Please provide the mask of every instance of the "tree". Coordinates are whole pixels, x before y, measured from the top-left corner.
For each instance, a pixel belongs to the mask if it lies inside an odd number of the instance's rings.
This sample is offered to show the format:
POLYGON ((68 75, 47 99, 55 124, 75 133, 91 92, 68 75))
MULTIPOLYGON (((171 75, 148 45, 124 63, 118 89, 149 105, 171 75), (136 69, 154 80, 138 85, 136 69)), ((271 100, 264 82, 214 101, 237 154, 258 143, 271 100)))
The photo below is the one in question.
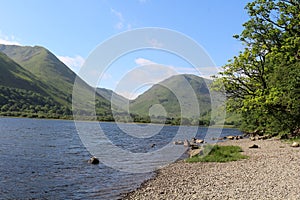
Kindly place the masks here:
POLYGON ((240 112, 243 118, 241 127, 243 131, 252 132, 256 130, 265 133, 276 134, 291 133, 295 130, 300 128, 300 93, 299 89, 300 77, 300 53, 299 49, 300 41, 300 2, 297 0, 256 0, 246 5, 250 20, 243 24, 244 29, 240 35, 233 36, 238 39, 243 43, 245 48, 226 65, 213 84, 213 88, 217 90, 225 90, 228 99, 227 106, 228 110, 234 110, 240 112))

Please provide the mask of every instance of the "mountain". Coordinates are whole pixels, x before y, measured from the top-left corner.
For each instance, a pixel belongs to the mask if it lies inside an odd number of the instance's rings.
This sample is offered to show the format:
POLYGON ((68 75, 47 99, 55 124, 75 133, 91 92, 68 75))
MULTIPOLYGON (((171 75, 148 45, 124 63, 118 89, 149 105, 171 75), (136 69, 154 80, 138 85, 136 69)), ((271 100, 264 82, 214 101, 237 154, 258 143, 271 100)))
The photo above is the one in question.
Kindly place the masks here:
MULTIPOLYGON (((34 90, 34 88, 41 88, 41 92, 55 101, 58 106, 63 106, 70 110, 72 109, 72 98, 74 82, 77 77, 77 86, 80 102, 85 102, 84 105, 77 105, 77 108, 82 107, 84 113, 86 105, 93 105, 96 103, 96 111, 99 116, 105 117, 110 115, 110 102, 97 93, 95 95, 95 89, 91 87, 81 79, 73 72, 53 54, 48 50, 39 46, 32 47, 28 46, 4 45, 0 45, 0 51, 6 54, 11 59, 21 67, 23 72, 32 76, 28 79, 34 83, 38 83, 39 87, 33 86, 33 88, 25 88, 23 89, 34 90), (92 99, 86 99, 87 97, 91 97, 94 93, 96 102, 92 99)), ((15 81, 11 80, 3 81, 2 85, 11 87, 15 81)), ((4 63, 2 69, 8 66, 4 63)), ((19 84, 15 83, 16 88, 19 84)))
POLYGON ((104 88, 96 88, 96 92, 107 100, 114 104, 113 108, 116 108, 117 110, 117 106, 119 109, 121 106, 129 104, 130 100, 118 94, 111 90, 104 88))
POLYGON ((40 93, 44 93, 44 92, 39 86, 40 83, 33 74, 24 69, 7 56, 4 54, 0 52, 0 85, 9 87, 22 89, 35 91, 40 93))
MULTIPOLYGON (((211 81, 194 75, 187 74, 177 75, 169 78, 153 86, 147 91, 134 100, 129 100, 109 90, 102 88, 93 88, 81 79, 64 64, 53 54, 48 50, 43 47, 37 46, 32 47, 26 46, 4 45, 0 45, 0 115, 32 117, 63 118, 72 118, 72 108, 75 108, 75 113, 79 113, 85 119, 91 119, 92 113, 96 112, 98 120, 108 121, 141 122, 146 122, 180 124, 180 121, 185 120, 185 124, 195 124, 208 125, 210 120, 213 119, 217 122, 219 119, 210 116, 211 108, 211 102, 209 88, 211 81), (75 95, 79 101, 72 103, 73 93, 73 88, 75 80, 77 89, 75 95), (198 104, 200 113, 195 109, 198 104)), ((227 120, 228 124, 235 124, 237 116, 233 115, 227 120)))
POLYGON ((47 90, 48 90, 47 86, 38 80, 39 79, 23 68, 18 64, 4 54, 0 52, 0 114, 3 115, 13 116, 34 117, 52 117, 57 118, 57 114, 70 115, 70 111, 65 107, 61 105, 48 95, 47 90), (47 113, 47 116, 44 114, 47 113))
POLYGON ((168 118, 177 118, 181 116, 185 118, 189 118, 198 119, 203 115, 207 114, 211 110, 211 106, 210 95, 208 87, 205 83, 211 83, 211 80, 205 79, 194 75, 188 74, 182 74, 173 76, 155 85, 132 101, 130 105, 130 112, 139 115, 143 116, 147 116, 150 110, 150 116, 159 117, 160 115, 164 115, 168 118), (164 109, 166 113, 161 109, 156 105, 161 105, 164 109), (196 105, 199 105, 199 113, 195 107, 196 105))

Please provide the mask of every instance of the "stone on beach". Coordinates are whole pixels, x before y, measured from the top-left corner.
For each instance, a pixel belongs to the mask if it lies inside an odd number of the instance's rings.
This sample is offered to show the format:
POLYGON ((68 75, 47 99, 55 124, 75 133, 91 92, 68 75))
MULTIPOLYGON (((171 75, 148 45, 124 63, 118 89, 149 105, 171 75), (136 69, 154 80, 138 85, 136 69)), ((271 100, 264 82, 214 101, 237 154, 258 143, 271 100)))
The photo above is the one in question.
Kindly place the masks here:
POLYGON ((155 178, 143 185, 144 186, 129 195, 124 199, 140 199, 149 200, 172 199, 184 200, 187 199, 239 199, 243 200, 252 199, 300 199, 300 180, 299 176, 300 166, 300 159, 298 149, 290 148, 291 144, 285 143, 275 139, 268 140, 259 140, 255 142, 260 147, 259 151, 247 148, 254 143, 251 140, 228 140, 218 145, 236 145, 242 147, 245 155, 249 156, 249 159, 225 163, 188 163, 181 161, 168 165, 167 167, 159 170, 158 174, 155 178))
POLYGON ((292 147, 300 147, 300 144, 297 142, 293 142, 291 146, 292 147))
POLYGON ((188 140, 184 140, 184 145, 185 147, 189 147, 190 146, 190 142, 188 140))
POLYGON ((252 144, 254 145, 249 146, 249 148, 258 148, 260 147, 256 144, 252 144))
POLYGON ((236 139, 235 138, 235 136, 227 136, 227 139, 232 140, 236 139))
POLYGON ((189 151, 188 154, 189 152, 189 157, 192 157, 200 154, 202 150, 201 148, 197 148, 199 149, 194 149, 189 151))
POLYGON ((198 144, 200 144, 204 143, 204 140, 198 139, 197 138, 195 142, 198 144))

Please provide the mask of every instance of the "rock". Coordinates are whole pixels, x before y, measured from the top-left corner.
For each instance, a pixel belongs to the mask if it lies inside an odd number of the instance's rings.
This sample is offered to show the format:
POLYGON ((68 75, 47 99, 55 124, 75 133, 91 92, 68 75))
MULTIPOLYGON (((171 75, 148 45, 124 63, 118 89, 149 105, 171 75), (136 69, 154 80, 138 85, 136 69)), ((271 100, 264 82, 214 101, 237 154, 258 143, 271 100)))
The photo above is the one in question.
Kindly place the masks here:
POLYGON ((199 149, 199 146, 196 144, 190 144, 190 149, 192 150, 196 149, 199 149))
POLYGON ((173 144, 176 145, 183 145, 185 143, 182 141, 174 141, 173 144))
POLYGON ((293 142, 291 146, 292 147, 300 147, 300 144, 297 142, 293 142))
POLYGON ((200 144, 204 143, 204 140, 198 139, 197 138, 195 142, 198 144, 200 144))
POLYGON ((249 148, 258 148, 260 147, 256 144, 252 144, 254 145, 249 146, 249 148))
POLYGON ((91 157, 88 161, 88 163, 93 164, 99 164, 100 163, 98 158, 97 158, 95 156, 91 157))
POLYGON ((270 136, 268 135, 262 135, 264 136, 260 136, 259 135, 258 140, 265 140, 270 138, 270 136))
POLYGON ((190 158, 194 156, 199 155, 201 153, 202 149, 193 149, 195 150, 190 150, 189 153, 190 158))
POLYGON ((230 140, 234 140, 235 138, 235 136, 227 136, 226 138, 230 140))
POLYGON ((236 136, 236 140, 243 139, 243 136, 239 135, 240 136, 236 136))
POLYGON ((249 138, 251 141, 255 141, 257 139, 255 137, 251 137, 249 138))
POLYGON ((191 143, 196 143, 196 139, 197 138, 193 137, 190 142, 191 143))
POLYGON ((189 147, 190 146, 190 142, 187 140, 185 140, 183 144, 184 144, 185 147, 189 147))

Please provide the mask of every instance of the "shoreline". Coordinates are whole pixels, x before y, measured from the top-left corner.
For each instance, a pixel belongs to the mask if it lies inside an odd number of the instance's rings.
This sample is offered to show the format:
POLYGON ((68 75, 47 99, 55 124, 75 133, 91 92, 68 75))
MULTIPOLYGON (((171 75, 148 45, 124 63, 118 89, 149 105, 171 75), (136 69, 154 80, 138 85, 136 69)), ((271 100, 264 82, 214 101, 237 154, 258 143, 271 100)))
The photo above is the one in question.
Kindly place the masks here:
POLYGON ((80 120, 73 119, 75 118, 56 118, 38 117, 30 117, 16 116, 12 116, 0 115, 0 118, 11 118, 24 119, 28 119, 47 120, 57 120, 72 121, 76 120, 76 121, 83 122, 96 122, 113 123, 132 124, 136 124, 147 125, 152 124, 150 125, 167 126, 191 126, 205 128, 227 128, 234 129, 238 129, 240 128, 233 125, 213 125, 209 126, 195 125, 179 125, 181 124, 176 125, 159 123, 151 123, 133 122, 127 122, 109 121, 90 120, 87 119, 87 120, 82 119, 80 120))
POLYGON ((234 145, 242 147, 244 154, 249 156, 248 159, 224 163, 186 163, 182 160, 173 163, 155 172, 154 177, 146 181, 137 189, 121 196, 123 200, 135 199, 147 199, 151 200, 162 199, 239 199, 300 199, 300 148, 293 148, 289 144, 276 139, 260 140, 254 142, 247 138, 241 140, 231 140, 218 143, 218 145, 234 145), (256 143, 260 147, 257 149, 251 149, 248 147, 256 143))

